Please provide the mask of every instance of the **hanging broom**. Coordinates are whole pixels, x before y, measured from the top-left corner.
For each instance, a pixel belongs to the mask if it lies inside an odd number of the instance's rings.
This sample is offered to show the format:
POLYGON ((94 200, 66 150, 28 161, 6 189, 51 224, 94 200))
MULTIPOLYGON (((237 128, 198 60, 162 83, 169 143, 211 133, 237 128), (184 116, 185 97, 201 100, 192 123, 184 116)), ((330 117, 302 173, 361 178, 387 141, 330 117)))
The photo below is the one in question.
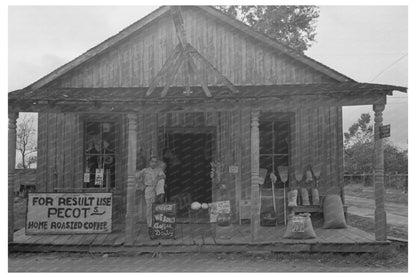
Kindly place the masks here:
POLYGON ((278 171, 280 178, 283 183, 284 187, 284 199, 283 197, 284 203, 284 222, 286 226, 287 220, 286 213, 287 215, 286 208, 286 183, 288 179, 288 167, 286 166, 278 166, 278 171))

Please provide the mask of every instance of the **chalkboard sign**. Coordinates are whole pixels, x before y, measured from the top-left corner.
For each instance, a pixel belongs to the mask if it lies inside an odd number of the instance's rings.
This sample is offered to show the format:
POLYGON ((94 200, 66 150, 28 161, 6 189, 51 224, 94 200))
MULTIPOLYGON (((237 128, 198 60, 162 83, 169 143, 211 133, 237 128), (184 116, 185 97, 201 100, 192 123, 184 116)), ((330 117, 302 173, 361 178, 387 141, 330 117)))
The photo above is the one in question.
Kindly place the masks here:
POLYGON ((153 204, 152 209, 152 217, 153 237, 155 238, 166 239, 175 238, 176 230, 176 204, 165 203, 163 204, 153 204))

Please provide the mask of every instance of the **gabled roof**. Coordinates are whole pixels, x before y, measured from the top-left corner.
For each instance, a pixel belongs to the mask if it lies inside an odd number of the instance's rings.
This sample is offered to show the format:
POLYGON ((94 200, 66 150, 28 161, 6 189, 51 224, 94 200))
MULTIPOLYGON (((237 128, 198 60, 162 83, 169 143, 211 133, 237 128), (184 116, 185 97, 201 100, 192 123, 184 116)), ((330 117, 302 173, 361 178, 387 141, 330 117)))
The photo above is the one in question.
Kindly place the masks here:
MULTIPOLYGON (((239 30, 248 36, 280 52, 285 54, 293 59, 302 63, 308 66, 330 78, 340 82, 355 82, 354 80, 328 67, 305 55, 296 51, 280 42, 256 31, 252 28, 243 23, 224 14, 215 8, 207 6, 193 6, 205 12, 217 20, 229 25, 239 30)), ((165 15, 169 12, 170 6, 162 6, 148 15, 124 29, 117 34, 94 47, 78 57, 62 66, 25 88, 23 90, 36 90, 55 80, 71 70, 86 62, 129 37, 131 35, 141 30, 159 18, 165 15)))

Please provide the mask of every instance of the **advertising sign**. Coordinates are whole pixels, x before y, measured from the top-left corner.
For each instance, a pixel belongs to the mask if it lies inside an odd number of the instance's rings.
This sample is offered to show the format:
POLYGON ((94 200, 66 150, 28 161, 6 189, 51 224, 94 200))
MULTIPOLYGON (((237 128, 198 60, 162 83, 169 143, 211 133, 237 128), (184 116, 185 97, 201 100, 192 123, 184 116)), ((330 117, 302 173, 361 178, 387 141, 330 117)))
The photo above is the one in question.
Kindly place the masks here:
POLYGON ((27 205, 26 226, 25 228, 26 234, 84 234, 107 233, 111 233, 112 221, 112 193, 29 193, 27 205))
POLYGON ((231 213, 231 208, 229 199, 225 201, 219 201, 211 203, 211 206, 209 211, 210 213, 210 222, 213 223, 217 222, 218 215, 222 213, 226 213, 227 214, 231 213))
POLYGON ((152 224, 153 228, 153 232, 154 238, 168 239, 175 238, 176 224, 176 204, 165 203, 163 204, 153 204, 152 208, 153 222, 152 224))

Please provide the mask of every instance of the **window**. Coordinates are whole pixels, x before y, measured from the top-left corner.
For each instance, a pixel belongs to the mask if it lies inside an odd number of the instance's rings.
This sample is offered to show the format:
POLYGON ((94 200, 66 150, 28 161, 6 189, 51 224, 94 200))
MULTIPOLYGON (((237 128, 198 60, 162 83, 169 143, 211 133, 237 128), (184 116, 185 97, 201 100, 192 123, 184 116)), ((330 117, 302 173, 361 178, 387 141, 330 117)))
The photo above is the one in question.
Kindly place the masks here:
POLYGON ((101 122, 87 121, 85 124, 84 135, 85 133, 84 144, 84 165, 85 169, 84 174, 84 187, 91 188, 99 188, 108 191, 115 186, 115 172, 116 150, 116 139, 115 122, 101 122))
POLYGON ((277 178, 276 187, 283 187, 283 184, 280 179, 277 168, 279 166, 289 166, 289 121, 283 120, 267 120, 263 121, 261 120, 259 125, 260 135, 260 168, 267 169, 267 174, 263 187, 271 187, 270 172, 271 174, 273 167, 277 178))

